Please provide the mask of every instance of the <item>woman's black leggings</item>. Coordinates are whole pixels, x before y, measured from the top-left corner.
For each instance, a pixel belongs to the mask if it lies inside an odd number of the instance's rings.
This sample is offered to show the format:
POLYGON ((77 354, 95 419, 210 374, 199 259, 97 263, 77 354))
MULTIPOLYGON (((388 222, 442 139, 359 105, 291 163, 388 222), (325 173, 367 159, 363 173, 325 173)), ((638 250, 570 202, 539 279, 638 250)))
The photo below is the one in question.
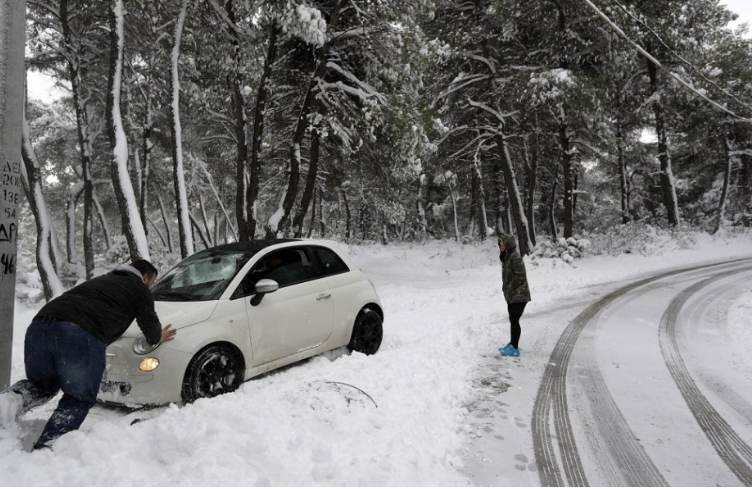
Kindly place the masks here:
POLYGON ((508 304, 508 311, 510 323, 510 342, 514 348, 518 348, 519 340, 521 333, 521 328, 519 322, 520 318, 524 312, 525 307, 527 303, 523 302, 521 303, 514 303, 508 304))

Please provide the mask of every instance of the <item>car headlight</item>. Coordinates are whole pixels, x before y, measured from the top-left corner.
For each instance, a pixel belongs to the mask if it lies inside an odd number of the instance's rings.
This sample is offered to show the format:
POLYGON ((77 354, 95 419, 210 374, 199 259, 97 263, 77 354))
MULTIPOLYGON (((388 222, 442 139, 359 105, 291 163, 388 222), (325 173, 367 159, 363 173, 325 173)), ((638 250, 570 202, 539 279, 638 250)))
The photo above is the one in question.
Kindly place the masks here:
POLYGON ((160 344, 159 343, 152 345, 148 342, 144 334, 140 334, 135 340, 133 346, 133 350, 136 354, 143 355, 147 354, 155 350, 160 344))
POLYGON ((159 365, 159 360, 156 358, 150 357, 145 359, 140 363, 139 368, 141 371, 148 372, 155 370, 159 365))

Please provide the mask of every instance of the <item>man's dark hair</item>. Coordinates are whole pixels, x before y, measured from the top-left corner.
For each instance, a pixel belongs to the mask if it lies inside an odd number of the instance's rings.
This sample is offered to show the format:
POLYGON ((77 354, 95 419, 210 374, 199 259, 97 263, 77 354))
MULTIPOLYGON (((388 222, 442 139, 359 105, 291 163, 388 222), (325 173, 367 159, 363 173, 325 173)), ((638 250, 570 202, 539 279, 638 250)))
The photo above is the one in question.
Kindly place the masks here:
POLYGON ((137 260, 131 263, 131 266, 137 269, 142 275, 146 274, 149 278, 156 277, 158 273, 157 269, 148 261, 143 259, 141 260, 137 260))

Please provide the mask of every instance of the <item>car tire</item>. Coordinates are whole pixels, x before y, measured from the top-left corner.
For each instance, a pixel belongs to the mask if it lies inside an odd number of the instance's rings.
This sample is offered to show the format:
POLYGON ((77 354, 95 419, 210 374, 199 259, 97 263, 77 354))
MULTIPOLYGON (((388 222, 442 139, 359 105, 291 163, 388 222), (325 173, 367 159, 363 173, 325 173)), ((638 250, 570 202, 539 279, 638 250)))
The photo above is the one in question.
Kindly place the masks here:
POLYGON ((360 313, 356 319, 352 334, 351 340, 347 346, 351 351, 357 351, 369 355, 375 354, 378 350, 382 342, 383 334, 382 320, 379 314, 371 309, 360 313))
POLYGON ((185 403, 190 403, 200 398, 209 398, 237 390, 243 379, 244 365, 240 354, 229 346, 221 345, 211 345, 195 355, 187 368, 182 388, 182 398, 185 403))

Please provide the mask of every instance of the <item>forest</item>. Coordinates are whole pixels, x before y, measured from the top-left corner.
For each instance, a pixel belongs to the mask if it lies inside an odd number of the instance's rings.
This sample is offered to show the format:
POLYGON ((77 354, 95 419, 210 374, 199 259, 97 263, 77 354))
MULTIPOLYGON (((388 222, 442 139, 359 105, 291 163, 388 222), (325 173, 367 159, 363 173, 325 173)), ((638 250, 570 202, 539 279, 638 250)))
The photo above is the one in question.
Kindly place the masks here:
POLYGON ((716 234, 723 227, 750 230, 752 183, 752 45, 745 26, 729 28, 737 16, 715 0, 151 0, 27 0, 27 68, 51 76, 66 95, 49 103, 27 97, 23 135, 23 186, 27 198, 19 222, 19 248, 33 254, 47 300, 108 264, 146 257, 163 268, 201 249, 233 241, 268 238, 327 238, 346 243, 408 241, 423 243, 430 239, 483 240, 497 231, 515 234, 522 255, 532 254, 539 244, 575 239, 621 227, 644 226, 670 230, 693 228, 716 234))

